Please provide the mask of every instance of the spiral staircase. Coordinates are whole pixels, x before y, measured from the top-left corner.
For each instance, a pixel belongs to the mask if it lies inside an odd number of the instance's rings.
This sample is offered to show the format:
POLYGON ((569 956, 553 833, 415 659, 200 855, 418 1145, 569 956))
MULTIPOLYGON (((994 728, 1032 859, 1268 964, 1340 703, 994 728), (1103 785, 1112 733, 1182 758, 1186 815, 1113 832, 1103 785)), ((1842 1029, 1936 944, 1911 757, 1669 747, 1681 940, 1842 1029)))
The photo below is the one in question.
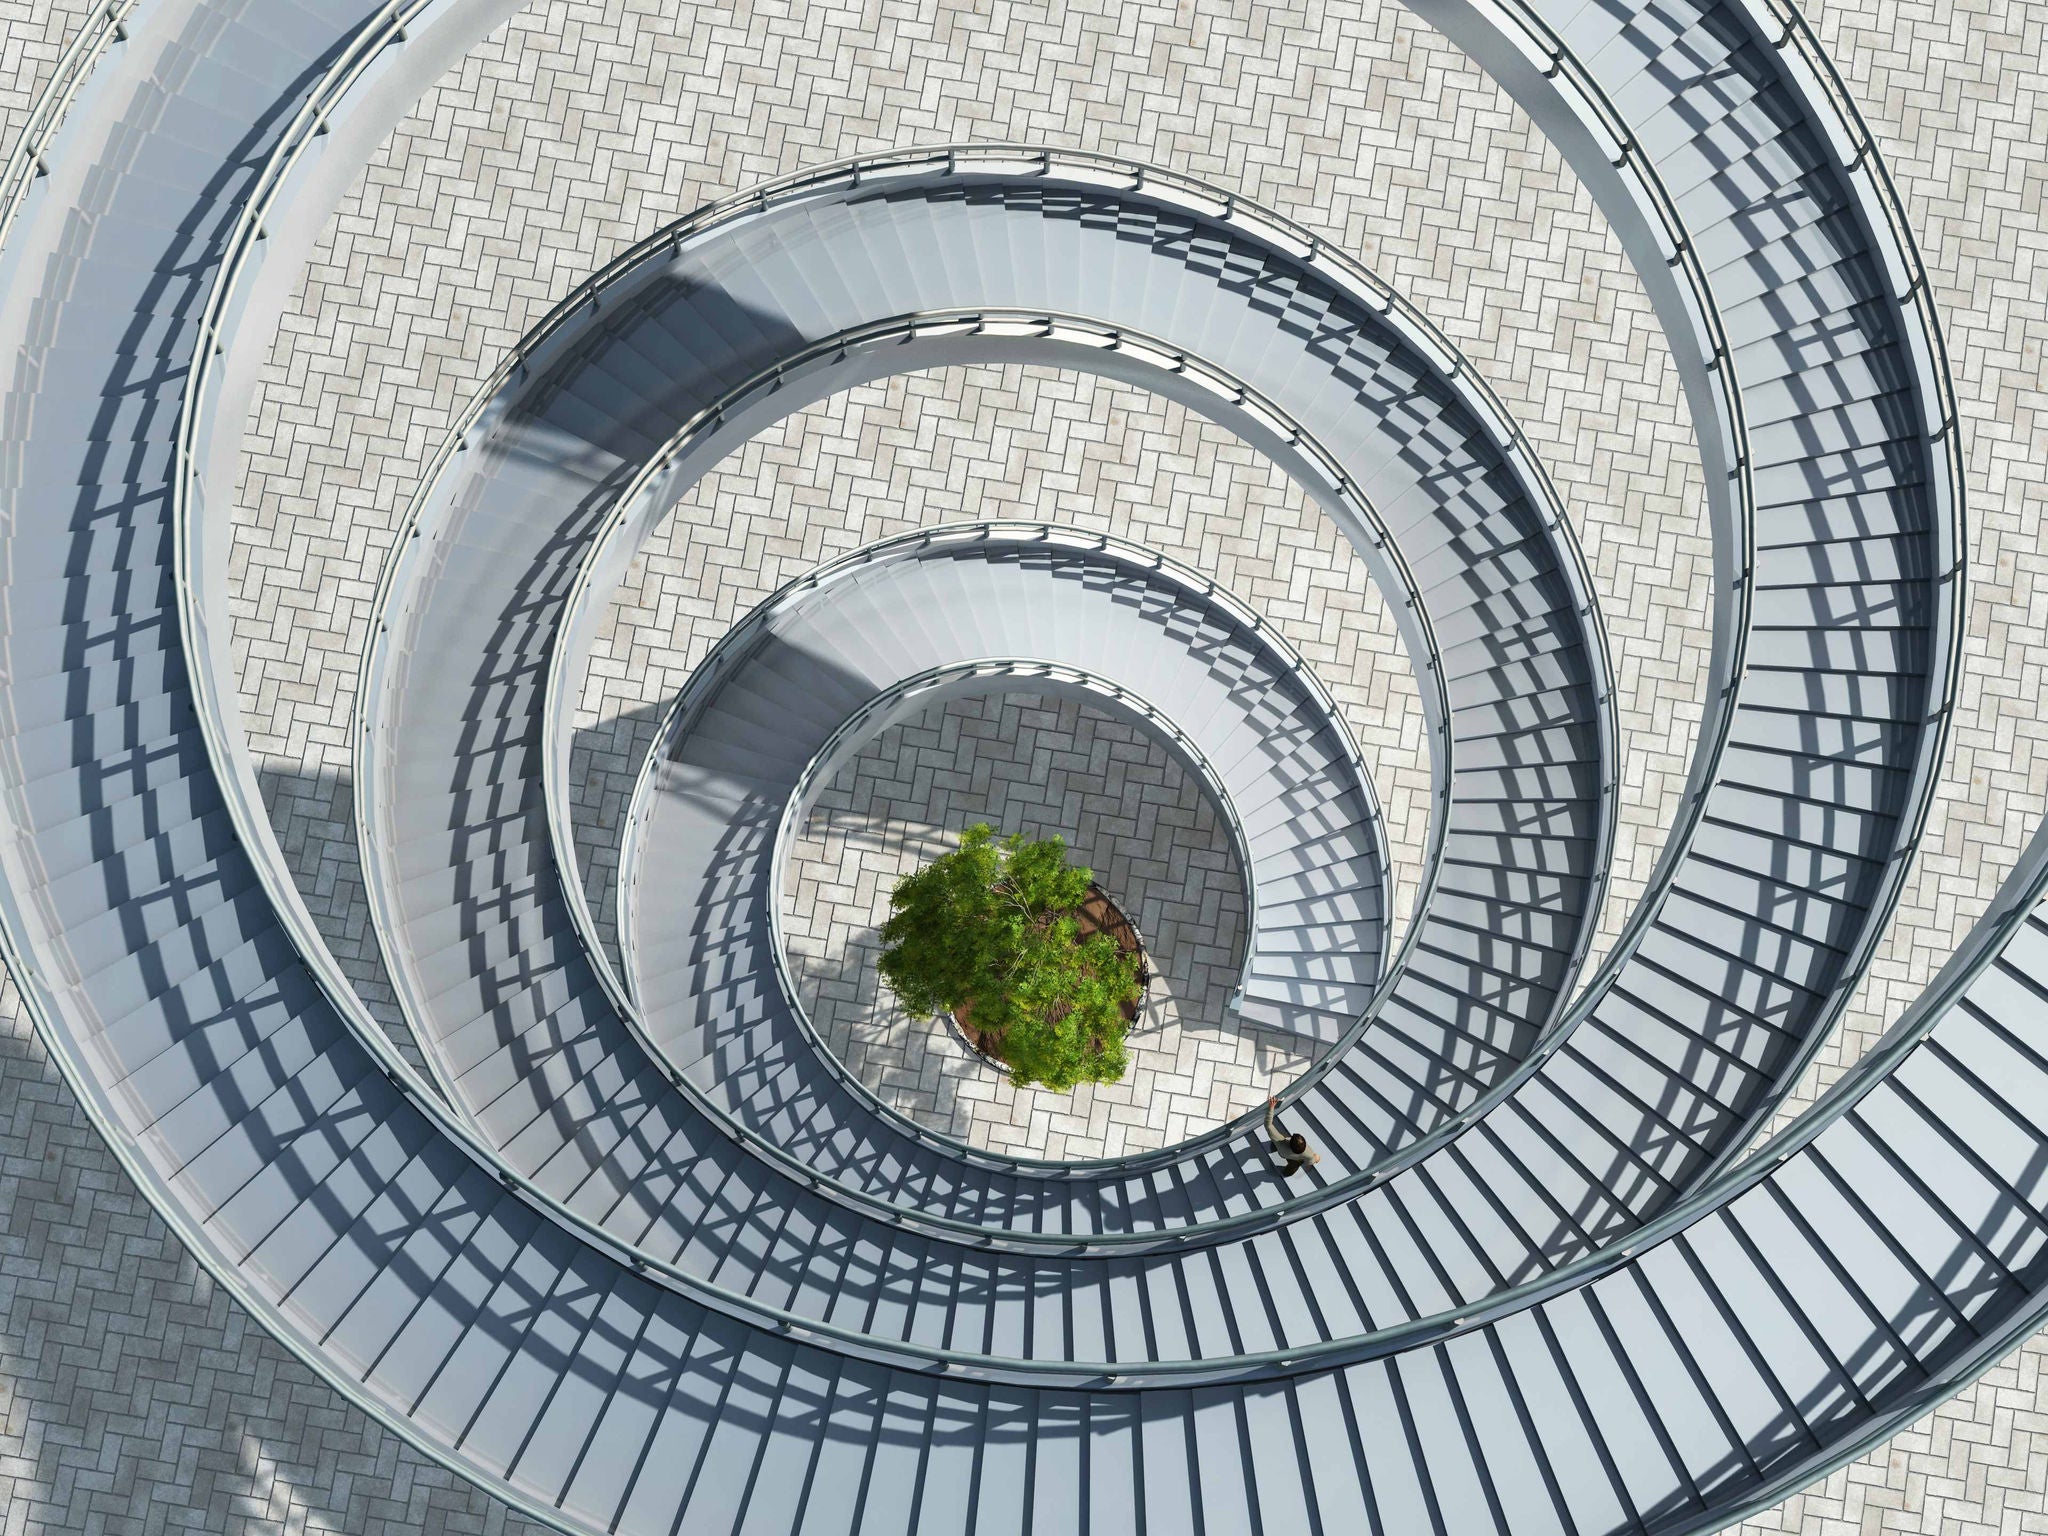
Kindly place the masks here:
POLYGON ((1585 561, 1528 436, 1421 311, 1326 240, 1221 188, 1153 167, 1033 144, 918 147, 820 166, 701 209, 593 272, 503 359, 425 465, 379 593, 354 742, 366 888, 411 1050, 401 1051, 341 975, 269 823, 239 710, 227 603, 233 475, 255 377, 323 217, 410 102, 507 10, 478 0, 116 0, 59 62, 0 187, 0 328, 7 340, 0 936, 25 1005, 80 1101, 173 1231, 260 1323, 363 1411, 524 1514, 573 1532, 1713 1531, 1809 1483, 1965 1386, 2048 1316, 2048 936, 2038 844, 1920 1002, 1830 1093, 1750 1155, 1867 972, 1927 818, 1958 680, 1964 523, 1957 412, 1924 271, 1871 137, 1800 16, 1764 0, 1413 0, 1549 133, 1602 206, 1656 304, 1698 430, 1716 558, 1712 684, 1678 824, 1617 942, 1593 954, 1620 798, 1609 642, 1585 561), (1285 1109, 1323 1154, 1303 1179, 1277 1178, 1252 1117, 1131 1157, 1051 1163, 981 1151, 893 1110, 824 1046, 792 980, 780 907, 792 839, 824 784, 868 742, 936 700, 1007 690, 1088 698, 1143 723, 1219 806, 1245 877, 1249 920, 1232 1009, 1317 1050, 1285 1109), (620 839, 619 948, 602 942, 572 826, 574 707, 609 602, 660 520, 723 458, 808 403, 909 370, 985 362, 1049 364, 1140 386, 1210 418, 1281 465, 1355 550, 1397 619, 1430 734, 1431 816, 1420 889, 1398 892, 1372 774, 1310 663, 1219 582, 1133 543, 1036 522, 958 524, 868 545, 810 570, 735 624, 668 707, 620 839))

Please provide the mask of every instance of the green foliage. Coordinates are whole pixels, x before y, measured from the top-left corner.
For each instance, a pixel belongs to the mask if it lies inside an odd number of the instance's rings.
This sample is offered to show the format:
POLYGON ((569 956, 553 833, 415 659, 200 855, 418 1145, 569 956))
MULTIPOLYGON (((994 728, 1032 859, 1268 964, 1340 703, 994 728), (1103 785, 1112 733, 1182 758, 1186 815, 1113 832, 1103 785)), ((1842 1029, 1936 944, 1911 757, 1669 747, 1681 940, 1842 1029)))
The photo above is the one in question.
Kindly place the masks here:
POLYGON ((965 830, 960 847, 900 881, 891 895, 891 916, 882 928, 881 974, 907 1011, 940 1017, 970 1003, 972 1024, 986 1036, 997 1036, 1014 1083, 1069 1091, 1081 1082, 1117 1082, 1126 1068, 1122 1005, 1139 997, 1139 956, 1123 954, 1109 933, 1079 937, 1074 914, 1086 899, 1092 871, 1066 866, 1064 839, 1028 840, 1020 834, 999 841, 985 823, 965 830))

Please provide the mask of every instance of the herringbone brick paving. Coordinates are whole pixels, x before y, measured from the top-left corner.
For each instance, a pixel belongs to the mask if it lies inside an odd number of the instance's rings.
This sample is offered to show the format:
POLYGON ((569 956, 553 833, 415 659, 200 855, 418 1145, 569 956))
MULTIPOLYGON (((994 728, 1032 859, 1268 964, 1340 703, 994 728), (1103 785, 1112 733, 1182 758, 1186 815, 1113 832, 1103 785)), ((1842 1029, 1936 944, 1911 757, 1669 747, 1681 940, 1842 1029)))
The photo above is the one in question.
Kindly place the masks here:
POLYGON ((1627 797, 1607 932, 1611 934, 1658 851, 1689 753, 1706 650, 1707 551, 1698 522, 1696 457, 1648 305, 1612 238, 1558 158, 1469 62, 1395 6, 1315 15, 1275 5, 1197 17, 1150 5, 1092 17, 1071 9, 898 16, 876 37, 858 13, 817 6, 739 27, 646 1, 618 9, 560 3, 523 13, 467 60, 400 130, 339 217, 278 351, 254 424, 242 561, 244 692, 257 750, 307 793, 274 802, 285 836, 329 885, 330 941, 354 972, 373 976, 350 840, 327 835, 347 810, 322 791, 349 773, 343 731, 377 558, 433 437, 464 391, 556 294, 635 235, 713 195, 834 155, 958 137, 1039 139, 1125 153, 1224 178, 1325 230, 1396 279, 1489 369, 1557 475, 1600 577, 1620 675, 1627 797))
MULTIPOLYGON (((1659 747, 1626 772, 1636 825, 1652 828, 1685 763, 1704 647, 1705 546, 1696 524, 1697 473, 1649 312, 1587 202, 1542 143, 1461 58, 1393 7, 1191 9, 890 11, 891 37, 875 41, 871 11, 802 7, 665 22, 658 6, 538 6, 485 45, 398 136, 344 212, 274 360, 242 538, 252 721, 265 722, 277 792, 274 808, 288 840, 303 801, 302 871, 327 869, 329 936, 360 975, 375 969, 360 941, 341 737, 367 596, 394 509, 467 381, 578 273, 665 215, 760 176, 843 152, 940 137, 1031 136, 1127 151, 1237 184, 1315 224, 1395 277, 1458 338, 1522 415, 1583 530, 1618 644, 1631 742, 1659 747)), ((214 1289, 118 1171, 49 1067, 9 991, 0 994, 0 1387, 0 1530, 499 1530, 520 1523, 347 1406, 214 1289)), ((1882 140, 1932 268, 1963 400, 1975 523, 1969 681, 1925 859, 1870 984, 1814 1082, 1840 1072, 1951 949, 2042 812, 2039 730, 2043 476, 2043 187, 2048 184, 2047 7, 2033 3, 1855 3, 1809 8, 1882 140)), ((1746 1527, 1745 1531, 1978 1533, 2047 1530, 2048 1440, 2038 1342, 1889 1444, 1746 1527)), ((0 1, 0 129, 14 119, 77 7, 0 1)))
MULTIPOLYGON (((502 1536, 540 1531, 374 1422, 260 1328, 190 1255, 128 1179, 45 1054, 11 980, 0 974, 0 1534, 188 1532, 240 1536, 334 1532, 334 1536, 502 1536)), ((79 0, 0 0, 0 146, 12 147, 30 103, 88 10, 79 0)))
POLYGON ((1118 1156, 1180 1141, 1259 1106, 1314 1060, 1313 1043, 1241 1025, 1227 1007, 1246 950, 1244 881, 1223 815, 1196 780, 1139 724, 1080 702, 1016 693, 957 700, 889 728, 832 779, 795 842, 786 888, 785 923, 796 987, 822 1039, 884 1102, 922 1124, 980 1147, 1054 1159, 1118 1156), (1062 836, 1071 863, 1085 867, 1141 933, 1153 981, 1127 1045, 1127 1075, 1114 1085, 1086 1085, 1070 1094, 1015 1088, 941 1023, 905 1014, 878 980, 879 928, 896 881, 956 846, 961 830, 978 822, 1036 838, 1062 836))

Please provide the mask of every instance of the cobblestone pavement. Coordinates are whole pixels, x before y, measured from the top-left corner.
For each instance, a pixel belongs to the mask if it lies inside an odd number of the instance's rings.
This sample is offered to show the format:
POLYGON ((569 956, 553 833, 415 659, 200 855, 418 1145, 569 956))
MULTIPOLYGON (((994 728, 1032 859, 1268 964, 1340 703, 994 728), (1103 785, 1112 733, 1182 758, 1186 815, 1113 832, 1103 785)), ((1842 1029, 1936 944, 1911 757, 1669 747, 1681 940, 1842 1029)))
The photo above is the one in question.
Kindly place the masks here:
POLYGON ((784 905, 796 986, 826 1044, 887 1103, 920 1123, 980 1147, 1047 1159, 1105 1157, 1171 1144, 1255 1108, 1314 1060, 1313 1048, 1283 1034, 1240 1026, 1226 1007, 1245 951, 1243 875, 1221 813, 1196 779, 1138 724, 1075 701, 1013 693, 955 701, 888 729, 823 791, 794 849, 784 905), (940 1023, 904 1014, 878 982, 879 933, 896 880, 956 846, 960 831, 978 821, 1007 833, 1066 839, 1070 862, 1085 866, 1141 933, 1154 980, 1128 1047, 1128 1074, 1115 1085, 1086 1085, 1072 1094, 1014 1088, 940 1023))
MULTIPOLYGON (((537 5, 476 51, 394 137, 340 215, 280 342, 254 416, 239 564, 245 699, 278 822, 337 954, 365 988, 376 987, 348 818, 346 722, 374 576, 414 473, 472 380, 578 275, 666 217, 753 180, 838 154, 943 138, 1032 138, 1132 154, 1241 186, 1364 256, 1438 318, 1518 412, 1580 527, 1617 645, 1629 810, 1614 911, 1650 866, 1690 749, 1707 641, 1696 457, 1649 308, 1587 197, 1525 121, 1467 62, 1394 5, 894 8, 879 38, 873 7, 794 4, 736 12, 589 2, 537 5)), ((494 1531, 527 1527, 349 1407, 214 1289, 123 1177, 48 1064, 7 988, 0 1008, 0 1531, 494 1531)), ((1968 681, 1925 852, 1888 945, 1801 1101, 1854 1060, 1953 948, 2043 812, 2041 685, 2048 423, 2043 416, 2048 7, 2037 0, 1830 0, 1807 7, 1882 141, 1932 269, 1965 415, 1974 530, 1968 681)), ((2039 1339, 1892 1442, 1742 1528, 1823 1536, 2048 1531, 2048 1398, 2039 1339)), ((946 438, 954 422, 986 422, 960 382, 909 381, 860 424, 904 455, 909 482, 1015 469, 946 438)), ((0 0, 0 143, 83 5, 0 0)), ((711 505, 836 494, 799 461, 839 441, 804 427, 739 456, 711 505)), ((637 706, 623 697, 592 713, 588 744, 615 742, 637 706)), ((1040 392, 1019 431, 1046 431, 1040 392)), ((1109 434, 1097 464, 1130 465, 1109 434)), ((726 558, 768 557, 765 534, 726 558)))

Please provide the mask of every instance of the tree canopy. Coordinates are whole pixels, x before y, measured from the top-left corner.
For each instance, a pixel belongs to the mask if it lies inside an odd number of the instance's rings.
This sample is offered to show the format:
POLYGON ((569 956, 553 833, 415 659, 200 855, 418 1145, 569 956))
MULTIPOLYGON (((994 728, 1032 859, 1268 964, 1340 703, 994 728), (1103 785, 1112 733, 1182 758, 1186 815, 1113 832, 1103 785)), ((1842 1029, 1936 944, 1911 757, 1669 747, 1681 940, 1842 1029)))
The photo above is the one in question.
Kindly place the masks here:
POLYGON ((1140 996, 1139 955, 1124 953, 1110 933, 1080 934, 1076 915, 1088 897, 1092 870, 1067 866, 1064 839, 1029 840, 1019 833, 999 841, 986 823, 963 832, 960 847, 900 880, 890 897, 891 914, 882 929, 881 975, 908 1012, 941 1016, 967 1006, 974 1029, 995 1044, 1015 1084, 1068 1090, 1084 1082, 1115 1082, 1126 1071, 1124 1005, 1140 996))

